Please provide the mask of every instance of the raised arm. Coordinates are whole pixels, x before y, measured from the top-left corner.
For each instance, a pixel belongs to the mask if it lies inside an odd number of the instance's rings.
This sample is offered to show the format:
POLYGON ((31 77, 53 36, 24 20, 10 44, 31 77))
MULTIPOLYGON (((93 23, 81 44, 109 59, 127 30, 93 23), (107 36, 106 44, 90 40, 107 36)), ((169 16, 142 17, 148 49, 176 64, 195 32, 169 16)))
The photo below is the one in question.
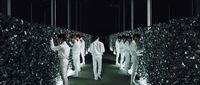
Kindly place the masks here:
POLYGON ((57 51, 61 49, 61 47, 59 46, 55 46, 53 40, 53 38, 51 38, 50 42, 51 48, 53 51, 57 51))

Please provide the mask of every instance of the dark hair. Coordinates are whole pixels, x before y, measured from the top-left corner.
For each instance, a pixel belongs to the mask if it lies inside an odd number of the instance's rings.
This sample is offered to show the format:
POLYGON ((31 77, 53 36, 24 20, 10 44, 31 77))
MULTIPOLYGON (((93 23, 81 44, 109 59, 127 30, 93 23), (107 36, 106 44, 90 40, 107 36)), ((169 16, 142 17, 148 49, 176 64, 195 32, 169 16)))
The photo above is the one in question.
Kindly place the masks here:
POLYGON ((122 39, 125 39, 127 37, 124 35, 122 35, 122 39))
POLYGON ((66 35, 64 34, 60 34, 56 36, 59 38, 62 38, 63 41, 66 41, 66 35))
POLYGON ((141 35, 139 34, 134 34, 133 37, 141 38, 141 35))
POLYGON ((69 37, 72 38, 76 37, 75 36, 75 34, 73 34, 69 37))
POLYGON ((77 34, 76 37, 80 38, 82 36, 79 34, 77 34))
POLYGON ((119 39, 121 39, 121 36, 116 37, 119 39))
POLYGON ((131 36, 127 36, 127 39, 131 39, 132 37, 131 36))
POLYGON ((84 38, 83 34, 82 36, 81 34, 80 38, 84 38))

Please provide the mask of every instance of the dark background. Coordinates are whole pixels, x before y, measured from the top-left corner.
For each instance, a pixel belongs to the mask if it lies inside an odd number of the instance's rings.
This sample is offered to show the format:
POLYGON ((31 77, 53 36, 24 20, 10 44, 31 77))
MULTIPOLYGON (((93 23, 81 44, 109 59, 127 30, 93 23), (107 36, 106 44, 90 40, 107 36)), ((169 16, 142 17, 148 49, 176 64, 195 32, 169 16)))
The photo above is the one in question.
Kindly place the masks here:
MULTIPOLYGON (((71 0, 71 29, 84 32, 89 34, 96 35, 104 36, 115 33, 123 31, 123 0, 71 0)), ((50 25, 51 8, 50 9, 51 0, 12 0, 12 16, 21 19, 23 19, 30 22, 50 25), (33 9, 32 14, 32 20, 31 22, 30 11, 30 5, 32 2, 33 9)), ((152 5, 153 3, 153 8, 152 6, 153 12, 153 24, 160 22, 164 22, 169 20, 170 19, 193 16, 195 12, 195 7, 193 3, 192 5, 192 1, 195 3, 194 0, 157 0, 153 0, 152 5)), ((135 17, 134 22, 134 27, 143 27, 147 25, 147 0, 134 0, 134 7, 135 11, 134 16, 135 17)), ((67 27, 67 0, 57 0, 57 26, 60 27, 67 27)), ((125 0, 126 6, 126 29, 124 30, 130 30, 131 26, 131 0, 125 0)), ((2 0, 0 0, 1 8, 0 12, 4 9, 3 5, 2 0)))

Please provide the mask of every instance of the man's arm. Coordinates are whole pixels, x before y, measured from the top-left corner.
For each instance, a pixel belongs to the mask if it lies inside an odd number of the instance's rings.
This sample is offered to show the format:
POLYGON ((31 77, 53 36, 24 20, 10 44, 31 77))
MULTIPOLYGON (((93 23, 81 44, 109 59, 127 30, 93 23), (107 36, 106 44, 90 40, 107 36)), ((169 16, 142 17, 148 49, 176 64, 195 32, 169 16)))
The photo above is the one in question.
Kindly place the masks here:
POLYGON ((104 53, 105 52, 105 48, 103 42, 101 45, 101 52, 104 53))
POLYGON ((53 51, 57 51, 61 49, 61 47, 59 46, 55 46, 53 41, 53 37, 50 41, 51 48, 53 51))
POLYGON ((92 53, 91 52, 91 45, 92 45, 91 43, 88 49, 88 52, 92 53))

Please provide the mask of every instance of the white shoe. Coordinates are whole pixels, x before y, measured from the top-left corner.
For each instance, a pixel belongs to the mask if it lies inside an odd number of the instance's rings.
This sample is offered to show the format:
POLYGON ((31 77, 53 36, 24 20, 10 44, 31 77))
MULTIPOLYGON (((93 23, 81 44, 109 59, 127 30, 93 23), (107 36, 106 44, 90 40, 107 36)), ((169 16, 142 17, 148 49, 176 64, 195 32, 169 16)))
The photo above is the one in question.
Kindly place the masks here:
POLYGON ((126 70, 122 67, 120 67, 120 70, 126 70))
POLYGON ((72 70, 70 68, 67 74, 67 76, 71 76, 75 75, 75 71, 72 70))
POLYGON ((81 63, 81 67, 83 67, 85 64, 86 63, 81 63))
POLYGON ((102 77, 99 75, 98 76, 98 77, 101 81, 102 77))
POLYGON ((132 69, 129 69, 128 72, 131 76, 132 73, 132 69))
POLYGON ((98 79, 97 75, 94 79, 94 80, 98 80, 98 79))
POLYGON ((129 85, 140 85, 138 83, 134 82, 133 82, 129 85))
POLYGON ((115 64, 118 66, 120 66, 120 64, 118 63, 115 64))

